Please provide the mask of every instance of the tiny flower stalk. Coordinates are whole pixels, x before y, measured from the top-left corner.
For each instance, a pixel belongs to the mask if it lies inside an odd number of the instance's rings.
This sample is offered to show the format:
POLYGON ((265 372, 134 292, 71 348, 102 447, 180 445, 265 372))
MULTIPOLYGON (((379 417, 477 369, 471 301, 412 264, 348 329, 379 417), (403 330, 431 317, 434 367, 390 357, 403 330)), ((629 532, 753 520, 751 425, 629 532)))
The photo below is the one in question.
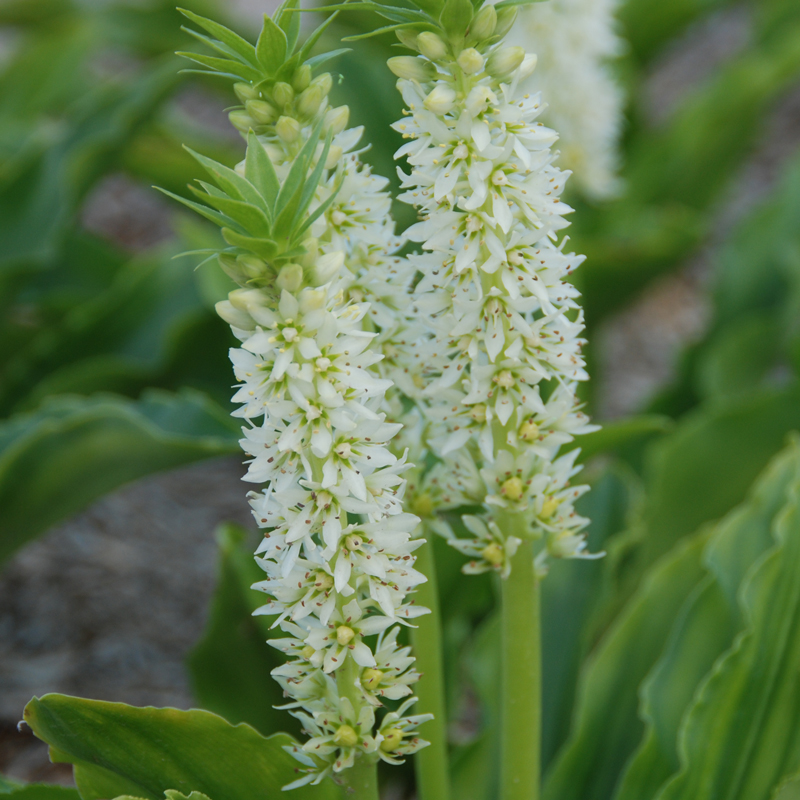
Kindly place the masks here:
POLYGON ((429 323, 413 357, 426 381, 420 400, 428 421, 428 443, 440 462, 423 477, 420 491, 436 493, 436 511, 482 505, 483 512, 462 517, 468 537, 461 537, 441 518, 430 524, 469 559, 465 573, 497 572, 502 579, 503 654, 501 800, 535 800, 539 795, 539 756, 541 719, 538 586, 552 558, 587 558, 583 531, 588 522, 575 512, 574 503, 588 488, 573 485, 578 449, 558 453, 578 435, 593 429, 577 401, 576 386, 587 377, 581 353, 583 317, 570 276, 584 258, 565 251, 566 238, 559 242, 570 208, 560 199, 568 175, 555 166, 557 135, 541 123, 542 99, 521 87, 536 67, 536 56, 502 41, 515 22, 516 10, 511 5, 475 7, 467 0, 448 0, 434 24, 415 36, 405 29, 399 39, 417 55, 396 56, 388 61, 406 105, 404 118, 394 125, 406 141, 396 155, 406 158, 410 170, 401 174, 404 201, 417 207, 421 219, 405 233, 423 252, 408 257, 421 276, 414 286, 411 312, 429 323))
POLYGON ((192 189, 200 202, 171 195, 221 228, 225 248, 206 252, 240 285, 216 309, 242 344, 230 352, 238 384, 235 416, 243 421, 241 445, 250 458, 246 479, 262 488, 249 494, 253 515, 265 535, 255 554, 266 578, 253 587, 267 594, 267 602, 256 613, 271 616, 284 635, 268 642, 286 655, 286 663, 272 671, 287 700, 285 708, 302 722, 307 741, 287 748, 298 761, 298 778, 285 789, 318 783, 329 776, 347 788, 354 800, 378 800, 377 762, 397 763, 426 746, 417 729, 429 716, 408 713, 415 700, 411 688, 419 678, 410 649, 398 642, 399 629, 427 612, 413 597, 425 578, 415 567, 417 517, 403 511, 406 457, 392 454, 389 444, 403 426, 389 421, 383 408, 393 384, 378 371, 395 310, 405 291, 401 266, 390 254, 400 244, 394 235, 383 180, 374 178, 353 153, 362 131, 346 129, 347 111, 327 107, 330 75, 312 75, 323 59, 307 57, 325 25, 296 50, 300 19, 289 0, 265 24, 255 47, 213 21, 184 12, 210 35, 193 34, 219 56, 186 55, 203 66, 236 77, 235 91, 242 104, 230 117, 247 138, 246 159, 233 170, 194 153, 210 180, 192 189))

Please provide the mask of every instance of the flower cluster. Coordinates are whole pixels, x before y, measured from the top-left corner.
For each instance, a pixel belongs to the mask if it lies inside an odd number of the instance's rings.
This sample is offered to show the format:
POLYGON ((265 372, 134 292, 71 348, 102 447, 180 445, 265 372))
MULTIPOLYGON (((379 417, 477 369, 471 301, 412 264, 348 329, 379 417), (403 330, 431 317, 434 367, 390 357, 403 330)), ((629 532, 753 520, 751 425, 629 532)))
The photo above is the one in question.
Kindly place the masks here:
POLYGON ((580 188, 589 196, 603 198, 614 194, 617 188, 618 142, 622 117, 622 92, 607 63, 622 53, 622 41, 614 30, 614 14, 618 0, 551 0, 521 8, 519 22, 508 36, 509 43, 531 48, 538 54, 538 68, 521 84, 528 93, 540 91, 545 102, 544 121, 559 132, 560 163, 573 173, 580 188))
POLYGON ((247 157, 234 171, 200 157, 215 184, 196 192, 206 205, 181 200, 221 226, 227 247, 215 256, 240 287, 216 307, 242 345, 230 351, 237 382, 235 415, 245 421, 241 445, 250 458, 246 479, 264 488, 250 493, 250 504, 264 537, 256 553, 266 578, 254 586, 269 598, 256 613, 272 616, 284 635, 269 642, 288 658, 273 674, 284 690, 289 711, 299 718, 311 739, 290 750, 302 764, 301 777, 287 788, 317 782, 354 765, 356 759, 397 763, 426 744, 415 731, 426 715, 408 716, 413 684, 419 677, 408 649, 397 643, 399 626, 427 612, 413 602, 413 591, 426 578, 414 569, 417 517, 403 511, 406 459, 392 454, 388 446, 402 426, 388 421, 382 408, 391 383, 377 369, 384 356, 378 343, 389 339, 413 269, 390 255, 400 243, 393 233, 384 179, 376 178, 357 158, 361 129, 346 130, 347 107, 328 108, 327 95, 333 82, 327 73, 314 78, 305 56, 320 32, 313 34, 298 53, 294 53, 299 19, 290 0, 265 24, 256 48, 210 20, 189 16, 215 38, 200 37, 228 58, 228 65, 192 54, 193 59, 240 77, 234 88, 243 105, 231 113, 231 121, 248 137, 247 157), (375 717, 386 701, 404 700, 399 708, 375 717))
POLYGON ((560 455, 559 448, 592 429, 576 398, 576 384, 587 379, 581 352, 582 313, 569 275, 584 260, 558 244, 570 208, 559 199, 568 175, 554 164, 556 134, 538 121, 543 109, 541 97, 522 88, 536 65, 536 57, 501 41, 514 22, 516 9, 484 6, 470 20, 460 16, 439 34, 429 31, 400 37, 418 55, 394 57, 389 62, 406 105, 405 118, 394 125, 407 141, 396 156, 406 158, 411 171, 402 174, 403 200, 419 208, 421 220, 406 232, 410 240, 422 243, 423 253, 409 258, 422 275, 414 289, 412 312, 429 320, 428 337, 416 346, 415 367, 425 377, 425 411, 430 424, 429 441, 442 463, 425 478, 420 497, 437 495, 484 505, 487 519, 468 517, 464 522, 473 539, 458 538, 442 524, 438 524, 454 545, 471 557, 467 572, 494 570, 506 574, 521 540, 504 532, 496 520, 513 515, 525 536, 544 540, 536 561, 543 572, 548 557, 587 557, 582 531, 588 522, 575 512, 574 502, 588 487, 574 487, 576 449, 560 455), (465 450, 475 469, 464 468, 465 450))

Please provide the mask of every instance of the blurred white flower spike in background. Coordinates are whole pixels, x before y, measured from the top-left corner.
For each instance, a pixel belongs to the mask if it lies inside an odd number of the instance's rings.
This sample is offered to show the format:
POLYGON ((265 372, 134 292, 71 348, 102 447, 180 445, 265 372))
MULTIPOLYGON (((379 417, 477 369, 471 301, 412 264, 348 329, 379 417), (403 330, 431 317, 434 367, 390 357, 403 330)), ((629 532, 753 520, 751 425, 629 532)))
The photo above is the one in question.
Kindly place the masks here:
POLYGON ((541 120, 558 132, 559 167, 573 172, 575 182, 587 197, 599 200, 614 196, 619 191, 619 138, 623 122, 623 93, 616 79, 610 62, 622 54, 624 42, 616 33, 614 14, 619 4, 618 0, 548 0, 520 7, 517 23, 508 34, 506 41, 538 55, 538 68, 521 84, 528 93, 540 92, 545 106, 541 120))

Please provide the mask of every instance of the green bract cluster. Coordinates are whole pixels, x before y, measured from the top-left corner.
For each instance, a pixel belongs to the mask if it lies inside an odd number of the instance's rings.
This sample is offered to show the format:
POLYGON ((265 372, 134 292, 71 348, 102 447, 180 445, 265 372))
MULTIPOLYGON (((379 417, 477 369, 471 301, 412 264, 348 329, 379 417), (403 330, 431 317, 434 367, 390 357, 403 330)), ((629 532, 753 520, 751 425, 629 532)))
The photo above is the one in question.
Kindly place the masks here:
POLYGON ((206 205, 191 201, 162 189, 162 191, 221 227, 222 235, 229 247, 219 253, 215 250, 200 251, 218 257, 221 267, 238 285, 272 290, 279 294, 282 289, 296 292, 309 278, 314 284, 324 282, 328 276, 319 275, 320 263, 315 240, 309 234, 310 227, 329 207, 336 197, 336 190, 309 212, 327 160, 332 136, 330 132, 320 149, 320 124, 295 158, 284 181, 280 181, 268 156, 252 131, 248 134, 248 146, 243 175, 189 149, 217 185, 198 180, 202 189, 189 187, 206 205), (304 271, 302 261, 317 264, 313 277, 304 271))
MULTIPOLYGON (((185 27, 186 32, 222 55, 222 58, 189 52, 177 53, 207 68, 189 71, 226 77, 235 81, 234 89, 242 105, 233 109, 229 116, 231 123, 245 134, 251 129, 260 135, 277 133, 285 141, 299 140, 300 124, 315 123, 325 105, 325 100, 332 86, 332 77, 326 72, 312 79, 313 70, 347 50, 341 49, 309 58, 310 52, 334 17, 330 17, 307 38, 300 48, 296 50, 300 27, 298 0, 286 0, 272 18, 265 15, 262 29, 255 46, 224 26, 186 10, 181 10, 186 17, 206 31, 210 37, 185 27)), ((337 127, 342 130, 347 122, 346 118, 337 127)))

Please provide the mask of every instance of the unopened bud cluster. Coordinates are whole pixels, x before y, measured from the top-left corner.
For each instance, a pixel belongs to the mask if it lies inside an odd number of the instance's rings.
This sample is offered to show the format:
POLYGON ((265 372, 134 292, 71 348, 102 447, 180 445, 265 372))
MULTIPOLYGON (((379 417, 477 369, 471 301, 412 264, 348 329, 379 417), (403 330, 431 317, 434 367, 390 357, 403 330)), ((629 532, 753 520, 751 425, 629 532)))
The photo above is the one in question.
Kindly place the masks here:
POLYGON ((576 398, 577 383, 587 379, 581 352, 582 313, 569 276, 584 258, 566 251, 558 241, 571 209, 560 200, 567 176, 553 164, 556 135, 538 120, 543 107, 540 98, 519 88, 536 67, 536 56, 501 41, 514 21, 515 10, 485 6, 462 27, 401 37, 401 41, 419 55, 395 57, 389 61, 406 105, 405 118, 393 126, 407 141, 396 155, 406 157, 411 171, 402 176, 403 200, 419 209, 421 220, 407 231, 408 238, 422 244, 423 254, 408 257, 422 276, 415 286, 413 313, 429 322, 427 337, 416 349, 415 362, 425 377, 424 404, 430 443, 440 462, 421 482, 416 503, 427 496, 438 510, 482 503, 485 514, 463 518, 471 538, 459 537, 441 520, 430 523, 470 559, 465 572, 495 570, 506 576, 521 540, 502 529, 512 519, 515 533, 540 541, 536 563, 543 574, 549 557, 587 557, 583 532, 587 522, 575 512, 574 503, 588 487, 571 485, 578 449, 559 455, 560 448, 592 429, 576 398))

